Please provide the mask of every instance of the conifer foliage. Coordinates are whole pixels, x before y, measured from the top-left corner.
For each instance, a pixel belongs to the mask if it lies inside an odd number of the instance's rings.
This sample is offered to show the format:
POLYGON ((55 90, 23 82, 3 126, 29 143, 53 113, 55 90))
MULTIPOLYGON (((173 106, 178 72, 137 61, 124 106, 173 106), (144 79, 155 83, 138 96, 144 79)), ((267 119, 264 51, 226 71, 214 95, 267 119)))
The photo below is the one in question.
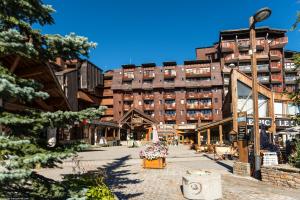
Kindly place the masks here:
MULTIPOLYGON (((35 167, 55 167, 58 162, 67 157, 73 154, 83 146, 81 145, 58 145, 54 147, 49 147, 45 138, 45 132, 48 127, 64 128, 84 119, 97 119, 103 114, 104 108, 100 107, 99 109, 91 108, 77 112, 66 111, 46 112, 42 112, 38 110, 25 110, 21 113, 11 113, 0 108, 0 198, 15 198, 22 197, 33 199, 63 199, 68 197, 68 193, 63 185, 46 178, 34 172, 35 167)), ((0 58, 7 56, 21 57, 37 60, 43 62, 53 61, 58 57, 66 60, 77 59, 83 56, 88 56, 89 50, 96 47, 95 43, 89 41, 86 37, 78 36, 73 33, 66 36, 57 35, 43 35, 40 31, 33 28, 32 25, 37 24, 41 26, 50 25, 55 22, 51 15, 55 11, 50 5, 44 5, 41 0, 0 0, 0 58)), ((38 99, 45 99, 50 96, 41 90, 41 85, 35 81, 19 78, 9 71, 9 67, 0 62, 0 100, 7 101, 5 100, 15 99, 19 102, 28 102, 38 99)))

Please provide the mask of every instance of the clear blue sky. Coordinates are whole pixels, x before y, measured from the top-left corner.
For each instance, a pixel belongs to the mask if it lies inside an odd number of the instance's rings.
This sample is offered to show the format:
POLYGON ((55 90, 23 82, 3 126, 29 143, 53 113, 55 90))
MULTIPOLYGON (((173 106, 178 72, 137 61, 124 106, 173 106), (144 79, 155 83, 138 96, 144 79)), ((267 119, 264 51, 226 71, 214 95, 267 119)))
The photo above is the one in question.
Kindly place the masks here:
MULTIPOLYGON (((195 48, 210 45, 218 40, 219 31, 222 30, 248 27, 248 18, 258 9, 262 7, 267 6, 271 8, 273 12, 271 17, 257 26, 268 26, 283 29, 289 29, 295 20, 297 10, 300 10, 300 0, 62 0, 44 0, 44 3, 51 4, 58 11, 54 14, 55 24, 51 26, 42 27, 43 33, 54 33, 67 34, 71 32, 81 35, 87 36, 90 40, 98 43, 98 48, 92 51, 89 59, 100 67, 105 70, 116 68, 123 64, 133 63, 138 64, 150 62, 154 62, 159 65, 164 61, 175 61, 180 64, 185 60, 190 60, 195 59, 195 48)), ((300 31, 294 31, 288 32, 289 42, 287 49, 300 51, 300 31)))

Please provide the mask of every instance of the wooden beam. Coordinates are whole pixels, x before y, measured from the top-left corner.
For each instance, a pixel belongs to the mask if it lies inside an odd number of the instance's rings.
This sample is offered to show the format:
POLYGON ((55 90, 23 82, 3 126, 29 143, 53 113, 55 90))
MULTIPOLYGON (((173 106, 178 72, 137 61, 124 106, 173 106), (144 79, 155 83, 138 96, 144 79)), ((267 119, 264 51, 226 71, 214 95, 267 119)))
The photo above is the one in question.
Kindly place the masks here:
POLYGON ((44 73, 40 71, 36 72, 27 71, 26 73, 19 74, 17 75, 23 78, 29 78, 41 75, 42 74, 44 73))

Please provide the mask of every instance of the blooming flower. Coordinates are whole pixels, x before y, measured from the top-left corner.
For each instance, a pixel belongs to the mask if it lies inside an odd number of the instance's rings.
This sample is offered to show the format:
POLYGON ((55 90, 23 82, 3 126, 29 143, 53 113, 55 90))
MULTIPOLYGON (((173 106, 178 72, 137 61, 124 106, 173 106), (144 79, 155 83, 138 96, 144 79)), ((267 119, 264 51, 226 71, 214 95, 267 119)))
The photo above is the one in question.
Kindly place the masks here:
POLYGON ((139 154, 141 159, 146 158, 148 160, 154 160, 160 158, 166 158, 166 157, 168 154, 168 147, 162 142, 158 142, 147 145, 146 144, 146 148, 143 150, 141 150, 139 154))

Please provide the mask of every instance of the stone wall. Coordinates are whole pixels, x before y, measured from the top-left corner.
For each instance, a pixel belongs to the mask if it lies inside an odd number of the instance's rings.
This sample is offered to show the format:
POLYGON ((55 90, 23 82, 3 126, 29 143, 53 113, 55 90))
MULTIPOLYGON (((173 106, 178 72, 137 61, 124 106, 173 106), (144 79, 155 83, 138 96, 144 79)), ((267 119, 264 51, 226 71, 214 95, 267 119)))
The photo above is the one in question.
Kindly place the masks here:
POLYGON ((275 185, 294 188, 300 189, 300 169, 290 167, 290 166, 283 165, 279 165, 277 166, 263 166, 261 169, 261 173, 262 181, 270 183, 275 185))
POLYGON ((241 176, 250 176, 250 170, 251 172, 250 164, 248 163, 239 162, 235 162, 233 166, 233 174, 241 176))

